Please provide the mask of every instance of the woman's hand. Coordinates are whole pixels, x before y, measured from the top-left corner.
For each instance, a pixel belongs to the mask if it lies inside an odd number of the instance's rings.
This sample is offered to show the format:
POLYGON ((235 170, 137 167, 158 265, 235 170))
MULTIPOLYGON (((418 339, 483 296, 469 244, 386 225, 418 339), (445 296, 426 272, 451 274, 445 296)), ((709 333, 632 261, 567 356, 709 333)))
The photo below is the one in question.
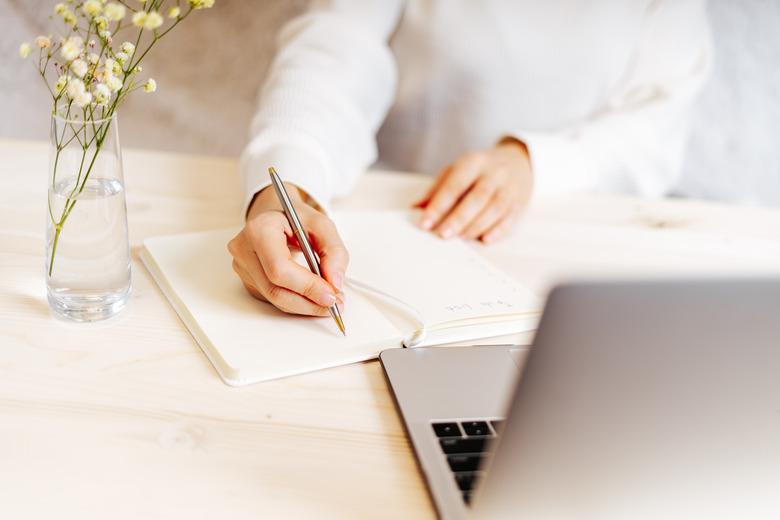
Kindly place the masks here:
POLYGON ((465 154, 441 171, 428 194, 414 206, 424 209, 420 225, 425 229, 432 230, 444 239, 458 236, 468 240, 478 238, 487 244, 505 236, 516 223, 529 200, 533 184, 531 165, 526 145, 509 137, 488 150, 465 154))
POLYGON ((268 187, 257 194, 249 209, 245 226, 228 244, 228 249, 233 257, 233 267, 249 293, 259 299, 269 302, 285 312, 304 315, 323 316, 329 315, 328 307, 338 303, 341 311, 344 302, 342 289, 346 268, 349 260, 348 253, 332 221, 305 201, 305 196, 296 186, 286 185, 288 193, 313 249, 320 256, 320 265, 323 277, 318 276, 294 260, 294 254, 298 249, 297 241, 272 187, 268 187))

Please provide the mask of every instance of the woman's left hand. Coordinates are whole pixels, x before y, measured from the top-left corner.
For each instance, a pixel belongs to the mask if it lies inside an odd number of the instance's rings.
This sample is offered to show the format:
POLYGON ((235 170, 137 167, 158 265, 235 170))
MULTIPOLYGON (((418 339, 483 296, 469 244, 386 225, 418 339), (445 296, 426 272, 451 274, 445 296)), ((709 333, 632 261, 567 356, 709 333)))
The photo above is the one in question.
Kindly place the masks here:
POLYGON ((440 172, 428 194, 413 206, 424 209, 420 225, 444 238, 460 237, 469 240, 478 238, 485 243, 494 242, 507 234, 519 219, 529 200, 533 184, 533 178, 529 155, 526 146, 520 141, 508 138, 488 150, 465 154, 440 172))

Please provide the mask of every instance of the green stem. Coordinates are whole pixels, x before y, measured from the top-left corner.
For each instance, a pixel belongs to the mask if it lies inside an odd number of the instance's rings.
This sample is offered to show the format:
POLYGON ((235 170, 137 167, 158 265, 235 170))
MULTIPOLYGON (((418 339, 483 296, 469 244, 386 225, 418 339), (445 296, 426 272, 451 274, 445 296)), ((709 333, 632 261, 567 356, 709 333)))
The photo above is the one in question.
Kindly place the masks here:
MULTIPOLYGON (((50 257, 48 275, 52 275, 55 256, 61 232, 65 223, 75 206, 79 196, 85 188, 96 161, 98 155, 102 148, 112 120, 108 119, 106 122, 96 128, 93 120, 93 137, 88 139, 87 126, 88 122, 84 120, 84 137, 81 143, 82 151, 81 161, 74 188, 67 197, 59 221, 55 220, 51 206, 51 202, 49 199, 49 214, 55 229, 55 234, 50 257), (95 149, 85 173, 84 169, 87 152, 94 141, 95 149)), ((52 175, 52 191, 56 196, 56 179, 60 153, 65 147, 54 139, 57 147, 52 175)), ((77 132, 73 132, 75 136, 69 139, 68 143, 74 139, 77 132)), ((65 121, 65 128, 71 124, 65 121)), ((62 140, 66 132, 63 130, 62 140)))

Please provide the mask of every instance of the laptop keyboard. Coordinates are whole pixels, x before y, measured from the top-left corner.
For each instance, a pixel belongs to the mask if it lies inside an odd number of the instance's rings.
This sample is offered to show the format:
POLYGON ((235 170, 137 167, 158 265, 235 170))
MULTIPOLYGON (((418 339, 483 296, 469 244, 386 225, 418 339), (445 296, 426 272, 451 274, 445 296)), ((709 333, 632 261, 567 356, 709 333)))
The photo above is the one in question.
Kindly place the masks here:
POLYGON ((466 504, 470 503, 472 492, 481 473, 480 468, 489 440, 496 437, 502 421, 498 420, 469 420, 467 421, 458 421, 436 422, 432 423, 433 428, 443 452, 447 458, 449 465, 466 504))

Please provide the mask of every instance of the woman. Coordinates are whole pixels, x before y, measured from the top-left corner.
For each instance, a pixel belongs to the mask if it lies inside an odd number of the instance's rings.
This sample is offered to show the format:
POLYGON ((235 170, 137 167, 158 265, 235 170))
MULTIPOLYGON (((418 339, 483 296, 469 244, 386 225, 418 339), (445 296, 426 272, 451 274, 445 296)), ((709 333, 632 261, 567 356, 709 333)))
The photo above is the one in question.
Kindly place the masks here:
POLYGON ((439 172, 431 190, 416 202, 423 210, 420 225, 443 237, 496 241, 512 230, 533 191, 586 189, 657 196, 669 193, 679 174, 688 128, 686 110, 707 77, 711 55, 704 0, 480 0, 336 0, 320 2, 282 28, 278 53, 266 79, 241 166, 245 181, 247 217, 245 228, 229 244, 236 271, 251 294, 291 313, 326 316, 333 303, 343 304, 342 289, 349 254, 325 212, 332 198, 347 193, 368 166, 401 171, 439 172), (267 189, 269 165, 280 173, 322 263, 323 280, 292 259, 293 235, 272 189, 267 189))

